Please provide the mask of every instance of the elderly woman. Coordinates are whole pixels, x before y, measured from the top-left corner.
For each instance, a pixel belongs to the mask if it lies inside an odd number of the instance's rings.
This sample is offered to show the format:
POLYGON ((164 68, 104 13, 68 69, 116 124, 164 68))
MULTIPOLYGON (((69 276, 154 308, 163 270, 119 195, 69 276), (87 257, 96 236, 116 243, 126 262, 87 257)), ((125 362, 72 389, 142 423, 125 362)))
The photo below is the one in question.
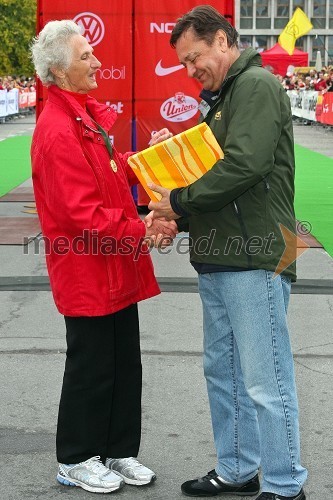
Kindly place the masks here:
MULTIPOLYGON (((88 94, 96 88, 96 71, 101 65, 87 41, 80 33, 79 27, 71 20, 50 21, 32 43, 32 55, 36 71, 43 84, 48 87, 48 100, 40 116, 34 133, 31 152, 34 190, 38 212, 46 245, 47 263, 54 300, 66 323, 67 355, 59 410, 57 436, 58 480, 61 484, 80 487, 91 492, 106 493, 120 489, 124 483, 142 485, 151 483, 155 478, 155 473, 137 461, 141 431, 141 361, 137 302, 159 293, 147 245, 142 241, 148 238, 158 243, 162 236, 175 237, 176 223, 158 221, 148 229, 138 216, 129 185, 138 182, 125 161, 131 153, 121 154, 109 142, 109 134, 117 116, 111 108, 99 103, 88 94)), ((167 129, 163 129, 154 136, 154 143, 171 136, 167 129)))

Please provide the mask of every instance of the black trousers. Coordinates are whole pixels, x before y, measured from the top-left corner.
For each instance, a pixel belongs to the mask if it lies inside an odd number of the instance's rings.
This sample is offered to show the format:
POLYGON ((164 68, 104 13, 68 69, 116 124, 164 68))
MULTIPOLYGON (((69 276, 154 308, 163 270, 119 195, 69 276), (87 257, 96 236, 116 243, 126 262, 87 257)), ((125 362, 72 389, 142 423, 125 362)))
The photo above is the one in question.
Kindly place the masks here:
POLYGON ((104 461, 106 457, 119 458, 137 456, 141 437, 141 406, 142 374, 137 304, 134 304, 114 314, 98 317, 65 317, 67 345, 66 363, 59 409, 57 433, 57 458, 60 463, 78 463, 99 454, 104 461))

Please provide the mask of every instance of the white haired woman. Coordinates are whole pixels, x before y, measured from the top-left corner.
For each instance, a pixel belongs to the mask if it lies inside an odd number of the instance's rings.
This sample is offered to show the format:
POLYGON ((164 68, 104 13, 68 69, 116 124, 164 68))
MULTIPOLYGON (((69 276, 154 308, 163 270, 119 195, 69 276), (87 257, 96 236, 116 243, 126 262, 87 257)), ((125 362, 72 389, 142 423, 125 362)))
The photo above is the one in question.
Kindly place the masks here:
MULTIPOLYGON (((155 478, 155 473, 137 461, 141 432, 141 359, 137 302, 159 293, 150 258, 142 240, 149 238, 157 244, 165 234, 172 239, 177 232, 175 223, 159 221, 148 229, 139 217, 130 191, 130 184, 138 182, 125 161, 131 153, 121 154, 110 144, 109 135, 117 114, 109 107, 98 102, 87 94, 97 88, 96 73, 101 65, 89 44, 73 20, 50 21, 34 40, 32 46, 32 56, 36 71, 43 84, 48 87, 48 99, 36 125, 31 149, 33 182, 37 207, 47 251, 46 257, 52 292, 59 312, 64 315, 66 326, 67 352, 57 429, 57 457, 59 464, 57 479, 61 484, 80 487, 91 492, 106 493, 117 490, 125 484, 142 485, 151 483, 155 478)), ((155 143, 171 135, 166 128, 154 136, 155 143)))

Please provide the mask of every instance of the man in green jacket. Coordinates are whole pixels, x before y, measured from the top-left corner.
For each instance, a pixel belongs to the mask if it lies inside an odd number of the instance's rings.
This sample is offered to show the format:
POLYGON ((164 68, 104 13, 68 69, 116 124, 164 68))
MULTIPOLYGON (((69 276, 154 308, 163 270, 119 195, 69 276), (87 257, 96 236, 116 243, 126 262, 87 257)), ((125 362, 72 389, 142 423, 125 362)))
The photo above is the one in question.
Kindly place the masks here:
POLYGON ((256 500, 305 500, 303 487, 308 472, 300 463, 298 408, 293 363, 286 317, 291 285, 295 277, 296 244, 294 207, 294 154, 292 125, 289 98, 275 77, 261 67, 261 57, 251 48, 240 54, 237 42, 238 32, 214 9, 207 5, 197 7, 179 19, 171 35, 171 43, 190 77, 196 78, 202 85, 205 102, 201 104, 202 119, 209 124, 225 155, 199 180, 187 187, 170 191, 156 186, 152 188, 162 195, 161 202, 149 204, 152 211, 146 218, 163 217, 177 220, 180 229, 189 229, 191 245, 191 262, 199 274, 199 290, 203 306, 204 332, 204 372, 206 377, 217 457, 216 468, 200 479, 184 482, 182 492, 189 496, 215 496, 221 494, 256 495, 260 488, 258 474, 259 466, 262 471, 262 492, 256 500), (209 244, 201 245, 204 236, 209 244))

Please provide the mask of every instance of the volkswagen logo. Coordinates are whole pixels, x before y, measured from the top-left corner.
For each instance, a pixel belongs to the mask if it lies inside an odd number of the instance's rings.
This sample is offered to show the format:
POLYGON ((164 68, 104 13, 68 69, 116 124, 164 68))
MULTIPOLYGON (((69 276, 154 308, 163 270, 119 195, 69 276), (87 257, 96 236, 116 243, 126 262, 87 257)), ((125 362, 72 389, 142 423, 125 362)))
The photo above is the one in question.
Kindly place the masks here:
POLYGON ((91 46, 95 46, 99 44, 102 40, 105 33, 105 29, 104 24, 100 17, 95 14, 91 12, 82 12, 75 16, 73 20, 76 23, 80 26, 82 35, 86 38, 88 42, 91 46))

